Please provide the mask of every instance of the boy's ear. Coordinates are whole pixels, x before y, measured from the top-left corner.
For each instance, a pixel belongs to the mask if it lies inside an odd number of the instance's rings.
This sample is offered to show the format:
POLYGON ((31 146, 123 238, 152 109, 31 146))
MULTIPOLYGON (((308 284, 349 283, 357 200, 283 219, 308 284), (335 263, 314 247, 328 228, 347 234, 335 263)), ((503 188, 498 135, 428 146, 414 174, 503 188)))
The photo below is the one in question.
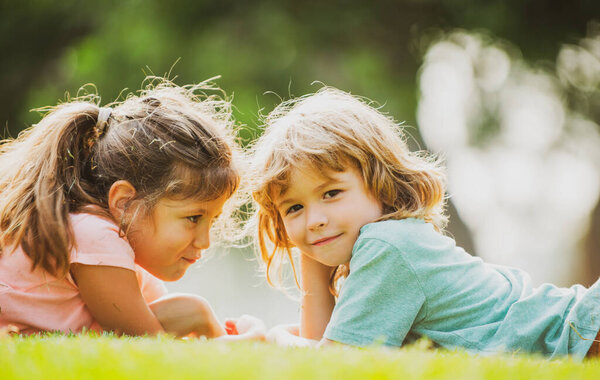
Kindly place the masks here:
POLYGON ((118 180, 112 184, 109 190, 108 199, 108 204, 110 213, 118 220, 122 218, 126 208, 127 204, 134 198, 136 194, 136 190, 133 185, 129 182, 125 180, 118 180))

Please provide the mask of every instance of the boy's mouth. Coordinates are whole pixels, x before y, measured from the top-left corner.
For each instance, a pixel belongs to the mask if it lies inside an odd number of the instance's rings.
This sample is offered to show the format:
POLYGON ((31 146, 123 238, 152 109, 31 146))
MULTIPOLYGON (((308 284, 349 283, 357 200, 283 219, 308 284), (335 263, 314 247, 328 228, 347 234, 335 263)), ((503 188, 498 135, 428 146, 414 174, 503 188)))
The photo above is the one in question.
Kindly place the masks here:
POLYGON ((322 238, 312 242, 311 245, 316 246, 320 246, 325 245, 335 240, 341 236, 342 234, 341 232, 340 234, 328 237, 322 238))
POLYGON ((186 261, 191 264, 192 264, 196 263, 197 259, 193 259, 182 257, 182 259, 186 261))

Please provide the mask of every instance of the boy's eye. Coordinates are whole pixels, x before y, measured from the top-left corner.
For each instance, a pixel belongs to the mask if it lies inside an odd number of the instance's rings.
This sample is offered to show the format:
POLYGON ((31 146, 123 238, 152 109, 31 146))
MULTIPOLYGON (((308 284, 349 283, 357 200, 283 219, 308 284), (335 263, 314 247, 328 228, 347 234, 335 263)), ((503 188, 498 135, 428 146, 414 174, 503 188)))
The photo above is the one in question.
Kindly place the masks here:
POLYGON ((195 223, 199 222, 198 221, 201 217, 201 215, 192 215, 194 216, 190 216, 186 217, 186 219, 195 224, 195 223))
POLYGON ((332 198, 341 193, 341 190, 337 190, 337 189, 335 190, 331 190, 324 193, 324 197, 325 199, 332 198))
POLYGON ((300 211, 298 210, 302 209, 302 206, 298 204, 295 204, 287 209, 286 214, 287 215, 288 215, 295 212, 300 211))

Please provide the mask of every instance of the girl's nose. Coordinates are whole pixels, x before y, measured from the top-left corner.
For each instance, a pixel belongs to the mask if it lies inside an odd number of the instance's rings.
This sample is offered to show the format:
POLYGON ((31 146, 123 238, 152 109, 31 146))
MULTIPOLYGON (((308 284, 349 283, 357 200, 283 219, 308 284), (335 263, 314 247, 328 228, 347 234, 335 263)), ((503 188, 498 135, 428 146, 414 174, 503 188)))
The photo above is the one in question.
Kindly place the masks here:
POLYGON ((193 247, 197 249, 202 250, 209 248, 210 244, 210 230, 207 228, 201 228, 196 235, 192 245, 193 245, 193 247))

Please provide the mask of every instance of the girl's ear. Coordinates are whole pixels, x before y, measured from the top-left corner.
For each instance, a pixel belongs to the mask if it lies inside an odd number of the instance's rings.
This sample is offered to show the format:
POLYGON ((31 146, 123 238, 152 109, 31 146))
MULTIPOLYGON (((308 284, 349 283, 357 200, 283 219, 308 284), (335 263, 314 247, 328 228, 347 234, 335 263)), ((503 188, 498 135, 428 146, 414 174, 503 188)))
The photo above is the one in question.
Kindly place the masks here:
POLYGON ((120 220, 122 218, 126 208, 129 202, 134 198, 136 194, 136 190, 133 185, 129 182, 125 180, 118 180, 112 184, 109 190, 108 199, 108 204, 110 212, 116 220, 120 220))

